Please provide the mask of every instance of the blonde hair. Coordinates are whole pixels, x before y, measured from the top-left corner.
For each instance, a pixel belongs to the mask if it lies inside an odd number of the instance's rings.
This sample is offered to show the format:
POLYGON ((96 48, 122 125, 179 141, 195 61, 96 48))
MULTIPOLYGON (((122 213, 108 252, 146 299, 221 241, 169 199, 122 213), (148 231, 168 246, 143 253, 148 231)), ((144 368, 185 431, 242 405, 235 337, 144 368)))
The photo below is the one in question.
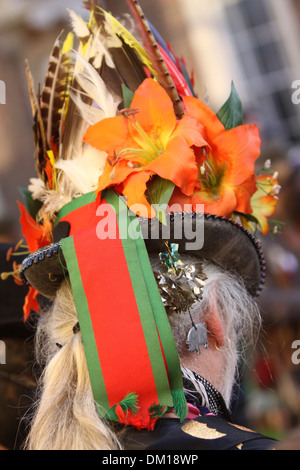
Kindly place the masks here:
MULTIPOLYGON (((44 367, 38 390, 40 397, 32 412, 31 428, 23 448, 30 450, 113 450, 122 448, 120 437, 111 424, 100 418, 94 401, 80 332, 73 334, 73 328, 78 321, 72 293, 68 283, 64 282, 58 292, 51 309, 41 313, 36 334, 36 359, 44 367)), ((248 294, 240 281, 210 264, 205 264, 205 271, 208 277, 204 291, 203 299, 197 306, 197 321, 206 318, 212 306, 213 292, 217 292, 217 302, 219 311, 227 327, 226 334, 230 335, 235 344, 239 344, 239 338, 245 338, 259 317, 258 308, 253 300, 248 294)), ((171 315, 170 322, 180 356, 186 350, 186 335, 191 326, 189 313, 171 315)), ((237 356, 234 360, 236 366, 237 356)))
POLYGON ((56 297, 51 311, 42 312, 40 317, 36 335, 36 354, 37 360, 44 368, 39 389, 40 399, 35 410, 35 414, 25 446, 29 450, 107 450, 121 448, 116 435, 105 421, 99 418, 93 397, 86 361, 84 349, 80 333, 74 334, 72 329, 78 320, 71 290, 66 281, 61 287, 56 297))

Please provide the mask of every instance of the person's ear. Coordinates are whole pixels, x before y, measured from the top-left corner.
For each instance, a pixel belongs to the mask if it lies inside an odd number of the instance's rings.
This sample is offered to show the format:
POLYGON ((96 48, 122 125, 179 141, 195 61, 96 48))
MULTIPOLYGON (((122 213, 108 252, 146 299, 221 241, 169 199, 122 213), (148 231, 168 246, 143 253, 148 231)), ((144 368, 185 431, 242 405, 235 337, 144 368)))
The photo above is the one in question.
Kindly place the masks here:
POLYGON ((225 342, 225 336, 224 327, 219 310, 219 308, 215 296, 216 293, 214 293, 214 298, 211 304, 211 310, 207 314, 206 321, 208 334, 215 339, 216 346, 220 348, 220 347, 224 346, 225 342))

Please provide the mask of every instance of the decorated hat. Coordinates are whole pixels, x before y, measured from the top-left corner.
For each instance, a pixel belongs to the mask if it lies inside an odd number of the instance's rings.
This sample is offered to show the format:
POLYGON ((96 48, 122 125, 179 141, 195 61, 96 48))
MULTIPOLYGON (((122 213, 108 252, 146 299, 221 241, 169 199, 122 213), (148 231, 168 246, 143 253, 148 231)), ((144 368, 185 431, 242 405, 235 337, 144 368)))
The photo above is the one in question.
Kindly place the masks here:
POLYGON ((197 97, 183 60, 176 57, 145 17, 137 1, 127 0, 135 30, 133 34, 94 1, 83 2, 90 13, 88 22, 70 10, 73 31, 63 41, 61 35, 54 44, 44 84, 37 97, 28 64, 27 72, 35 130, 37 178, 32 178, 25 194, 27 207, 19 203, 23 233, 30 252, 20 267, 19 276, 29 287, 24 310, 26 320, 32 309, 38 310, 37 299, 39 294, 52 301, 64 280, 72 287, 79 323, 74 332, 81 331, 95 401, 102 417, 150 430, 158 418, 173 407, 182 421, 187 411, 178 356, 167 315, 170 311, 185 311, 200 298, 205 280, 201 261, 212 262, 242 278, 249 293, 255 298, 262 288, 265 277, 265 263, 257 232, 269 233, 268 217, 274 213, 279 183, 266 165, 257 171, 256 165, 260 152, 260 136, 256 124, 244 124, 241 102, 233 83, 229 98, 217 114, 197 97), (150 261, 152 255, 160 259, 162 267, 153 272, 150 261), (187 254, 193 261, 185 262, 187 254))

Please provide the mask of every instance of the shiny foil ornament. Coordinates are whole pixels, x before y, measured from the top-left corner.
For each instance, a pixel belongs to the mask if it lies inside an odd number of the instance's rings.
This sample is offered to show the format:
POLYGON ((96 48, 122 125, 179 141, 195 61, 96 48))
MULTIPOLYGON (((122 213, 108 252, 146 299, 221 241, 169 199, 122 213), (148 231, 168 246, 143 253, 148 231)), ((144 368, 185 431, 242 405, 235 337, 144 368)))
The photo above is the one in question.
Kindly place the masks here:
POLYGON ((178 252, 178 244, 168 244, 166 241, 166 247, 167 251, 160 253, 161 266, 154 274, 156 278, 162 300, 167 313, 176 312, 180 313, 189 310, 194 303, 202 299, 203 293, 203 288, 207 277, 203 271, 203 265, 200 261, 192 264, 188 263, 183 263, 178 252))

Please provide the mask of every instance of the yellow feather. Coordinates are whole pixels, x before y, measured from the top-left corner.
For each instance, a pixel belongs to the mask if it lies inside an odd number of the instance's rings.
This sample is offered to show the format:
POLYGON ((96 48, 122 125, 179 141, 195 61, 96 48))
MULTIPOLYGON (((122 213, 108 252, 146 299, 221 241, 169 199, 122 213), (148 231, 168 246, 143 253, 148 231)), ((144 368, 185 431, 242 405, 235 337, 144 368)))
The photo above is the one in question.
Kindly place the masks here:
POLYGON ((74 36, 72 32, 69 32, 63 44, 61 51, 62 54, 65 54, 71 51, 72 51, 74 42, 74 36))
POLYGON ((102 10, 105 17, 107 23, 111 28, 114 33, 123 39, 126 44, 133 49, 135 49, 143 63, 145 67, 147 67, 152 74, 154 70, 152 64, 151 60, 148 53, 144 48, 136 39, 119 21, 106 11, 102 10))
POLYGON ((56 160, 55 159, 54 154, 52 150, 48 150, 47 153, 52 169, 53 184, 53 188, 51 189, 57 190, 57 183, 56 170, 54 165, 56 160))

